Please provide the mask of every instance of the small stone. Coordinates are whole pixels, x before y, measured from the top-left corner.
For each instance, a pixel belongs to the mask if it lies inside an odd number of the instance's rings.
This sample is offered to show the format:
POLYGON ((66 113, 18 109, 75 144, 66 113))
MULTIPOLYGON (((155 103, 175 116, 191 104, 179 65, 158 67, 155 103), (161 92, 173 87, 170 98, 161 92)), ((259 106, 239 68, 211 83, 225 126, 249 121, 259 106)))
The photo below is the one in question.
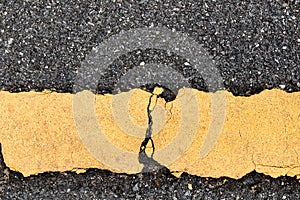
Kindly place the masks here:
POLYGON ((144 66, 145 64, 145 62, 141 62, 140 65, 140 66, 144 66))
POLYGON ((191 196, 191 194, 190 190, 189 190, 185 192, 184 195, 185 196, 191 196))
POLYGON ((136 183, 133 188, 134 193, 135 192, 139 190, 138 183, 136 183))
POLYGON ((7 45, 11 45, 13 41, 13 38, 9 38, 7 43, 9 44, 7 45))
POLYGON ((278 86, 282 89, 285 89, 286 86, 284 85, 280 85, 278 86))
POLYGON ((91 22, 88 22, 88 25, 95 26, 95 24, 91 22))
POLYGON ((191 190, 193 189, 192 184, 188 183, 188 189, 191 190))

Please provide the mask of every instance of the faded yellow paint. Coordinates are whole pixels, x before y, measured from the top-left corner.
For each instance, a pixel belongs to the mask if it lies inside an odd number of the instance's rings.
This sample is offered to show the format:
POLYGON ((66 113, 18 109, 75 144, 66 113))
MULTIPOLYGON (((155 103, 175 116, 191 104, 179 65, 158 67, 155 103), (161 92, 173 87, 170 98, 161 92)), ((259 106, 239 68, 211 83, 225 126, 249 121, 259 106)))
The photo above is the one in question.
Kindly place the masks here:
MULTIPOLYGON (((300 92, 289 93, 279 90, 267 90, 249 97, 236 97, 226 91, 226 115, 221 134, 216 144, 206 157, 200 158, 199 154, 212 120, 212 106, 210 93, 202 92, 190 89, 181 89, 178 95, 184 95, 189 91, 193 91, 198 101, 199 124, 193 141, 178 159, 168 165, 170 170, 178 173, 184 171, 196 175, 213 177, 228 176, 234 178, 238 178, 253 170, 267 174, 275 177, 286 174, 292 176, 300 174, 300 164, 298 158, 300 151, 300 92)), ((0 96, 1 101, 0 106, 0 139, 4 159, 8 167, 22 173, 26 176, 47 171, 64 171, 76 169, 94 168, 109 169, 113 171, 122 172, 122 170, 109 167, 95 158, 83 144, 81 138, 78 136, 72 108, 73 95, 69 94, 27 92, 29 93, 12 93, 1 91, 0 96)), ((129 92, 116 95, 95 95, 95 113, 101 129, 105 134, 109 142, 120 149, 137 154, 147 126, 147 114, 146 110, 151 93, 136 89, 129 92), (124 112, 129 120, 121 122, 124 112), (127 104, 120 103, 122 99, 128 100, 127 104)), ((162 99, 153 97, 156 106, 151 106, 154 124, 154 139, 156 151, 164 149, 167 144, 175 145, 173 150, 176 151, 176 144, 172 143, 182 123, 182 105, 178 98, 171 102, 167 103, 162 99)), ((135 173, 135 171, 124 171, 123 172, 135 173)), ((156 90, 157 94, 163 91, 156 90)), ((168 155, 172 157, 172 152, 168 155)))
POLYGON ((72 172, 76 172, 74 173, 78 174, 84 173, 88 170, 85 169, 73 169, 72 172))

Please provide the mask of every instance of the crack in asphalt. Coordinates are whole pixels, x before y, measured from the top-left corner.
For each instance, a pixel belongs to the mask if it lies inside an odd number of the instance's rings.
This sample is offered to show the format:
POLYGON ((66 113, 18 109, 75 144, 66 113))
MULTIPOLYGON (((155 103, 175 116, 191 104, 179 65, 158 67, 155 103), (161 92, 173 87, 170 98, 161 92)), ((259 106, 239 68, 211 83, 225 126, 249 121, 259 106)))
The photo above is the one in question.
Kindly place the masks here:
POLYGON ((154 143, 152 137, 152 130, 153 122, 151 113, 154 109, 154 106, 153 109, 150 109, 151 104, 152 100, 152 96, 153 98, 154 94, 152 94, 149 99, 149 102, 147 107, 148 121, 148 126, 146 130, 145 137, 145 138, 140 147, 140 153, 143 152, 145 152, 146 148, 147 145, 150 140, 151 142, 153 151, 152 152, 151 157, 152 159, 155 149, 154 143))
POLYGON ((152 134, 153 128, 152 130, 153 122, 152 113, 157 103, 158 95, 152 93, 150 97, 149 96, 149 101, 147 107, 148 122, 148 126, 146 130, 145 137, 140 146, 139 157, 139 162, 144 165, 144 169, 143 167, 142 172, 149 172, 149 171, 153 172, 165 167, 160 164, 153 158, 155 151, 155 147, 154 142, 152 138, 152 134), (152 150, 150 157, 146 152, 147 146, 149 142, 151 142, 151 146, 152 150), (155 102, 153 107, 151 109, 152 99, 154 96, 155 98, 155 102))

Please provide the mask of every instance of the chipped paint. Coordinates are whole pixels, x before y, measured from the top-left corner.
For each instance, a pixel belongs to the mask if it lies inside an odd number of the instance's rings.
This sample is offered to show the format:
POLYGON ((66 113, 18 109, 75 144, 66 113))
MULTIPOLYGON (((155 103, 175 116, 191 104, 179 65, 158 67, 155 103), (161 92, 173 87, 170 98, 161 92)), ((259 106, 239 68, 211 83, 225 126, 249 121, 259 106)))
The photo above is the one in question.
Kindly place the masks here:
MULTIPOLYGON (((168 166, 171 171, 186 172, 202 176, 217 177, 224 176, 239 178, 253 170, 277 177, 285 174, 292 176, 300 174, 300 166, 298 156, 300 152, 300 92, 288 93, 277 89, 264 91, 259 94, 248 97, 236 97, 226 91, 226 116, 220 136, 215 146, 209 154, 201 158, 199 153, 207 134, 211 121, 211 107, 210 94, 194 90, 199 104, 199 111, 200 121, 193 141, 180 157, 168 166)), ((77 133, 72 107, 72 95, 53 92, 40 93, 36 92, 18 93, 12 93, 1 91, 0 96, 1 100, 0 107, 0 141, 2 145, 4 159, 8 167, 22 173, 26 176, 48 171, 65 171, 75 169, 96 168, 107 169, 118 172, 129 172, 110 168, 95 158, 83 144, 77 133)), ((125 129, 116 123, 115 117, 119 110, 112 110, 112 100, 114 95, 96 95, 94 104, 98 122, 111 144, 125 151, 138 153, 140 145, 147 127, 147 114, 146 110, 151 93, 136 89, 131 91, 128 106, 128 115, 135 126, 125 129), (132 130, 137 130, 137 133, 126 133, 132 130)), ((153 138, 157 151, 163 149, 175 137, 182 119, 182 107, 177 99, 168 103, 158 97, 153 113, 153 138)), ((184 95, 189 89, 182 89, 180 94, 184 95)), ((130 93, 123 93, 117 95, 126 95, 130 93)), ((128 171, 133 174, 138 171, 128 171)))

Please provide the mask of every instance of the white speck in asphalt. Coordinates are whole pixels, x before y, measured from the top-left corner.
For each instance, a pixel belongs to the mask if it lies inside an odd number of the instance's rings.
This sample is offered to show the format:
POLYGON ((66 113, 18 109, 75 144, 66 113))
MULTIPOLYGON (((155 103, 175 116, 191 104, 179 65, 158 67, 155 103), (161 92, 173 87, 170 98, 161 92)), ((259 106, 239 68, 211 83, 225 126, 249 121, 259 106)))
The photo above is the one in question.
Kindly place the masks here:
POLYGON ((279 85, 280 88, 283 89, 287 86, 284 85, 279 85))
POLYGON ((91 22, 88 22, 88 25, 95 26, 95 24, 91 22))
POLYGON ((136 183, 133 188, 133 190, 134 192, 139 190, 138 183, 136 183))
POLYGON ((9 46, 10 45, 11 45, 13 41, 13 38, 9 38, 7 42, 9 46))

